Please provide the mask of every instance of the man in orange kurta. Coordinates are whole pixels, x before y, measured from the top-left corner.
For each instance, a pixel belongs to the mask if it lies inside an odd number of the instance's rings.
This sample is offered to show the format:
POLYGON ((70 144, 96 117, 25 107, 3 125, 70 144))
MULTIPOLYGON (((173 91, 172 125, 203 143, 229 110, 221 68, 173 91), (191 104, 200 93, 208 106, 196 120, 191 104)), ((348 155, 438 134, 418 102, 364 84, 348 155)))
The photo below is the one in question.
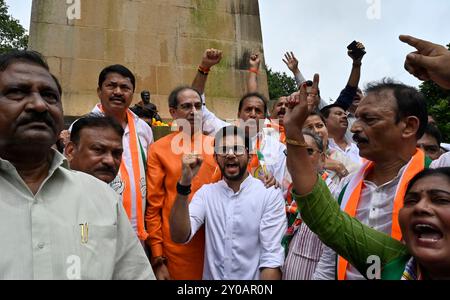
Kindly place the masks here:
MULTIPOLYGON (((173 243, 170 235, 169 218, 171 210, 177 194, 176 186, 182 171, 182 155, 189 152, 201 153, 204 161, 198 174, 192 182, 190 201, 195 192, 204 184, 214 183, 220 180, 221 173, 213 157, 213 138, 204 135, 199 131, 186 131, 184 127, 182 131, 173 133, 157 141, 149 148, 147 164, 147 206, 145 220, 149 237, 147 241, 152 253, 152 264, 157 279, 192 280, 201 280, 203 271, 204 253, 204 230, 199 231, 189 244, 183 245, 173 243)), ((189 88, 175 89, 169 97, 169 105, 172 116, 178 122, 182 120, 187 121, 193 128, 194 122, 201 121, 201 98, 197 92, 189 88)))

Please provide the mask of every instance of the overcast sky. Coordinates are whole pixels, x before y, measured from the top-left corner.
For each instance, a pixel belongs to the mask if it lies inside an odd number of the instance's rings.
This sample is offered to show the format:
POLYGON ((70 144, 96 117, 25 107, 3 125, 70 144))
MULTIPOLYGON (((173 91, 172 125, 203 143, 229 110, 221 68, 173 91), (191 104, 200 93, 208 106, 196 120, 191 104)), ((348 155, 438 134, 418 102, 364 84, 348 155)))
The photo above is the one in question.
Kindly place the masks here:
MULTIPOLYGON (((361 83, 365 83, 388 76, 416 87, 420 83, 403 70, 404 56, 413 50, 398 40, 399 34, 409 34, 443 44, 450 44, 450 0, 342 0, 338 1, 324 0, 259 0, 266 63, 275 71, 288 71, 281 59, 284 51, 293 51, 300 60, 300 67, 306 78, 311 78, 314 71, 321 74, 321 92, 326 101, 330 98, 335 99, 347 81, 351 66, 351 60, 346 53, 346 46, 354 40, 362 41, 366 47, 368 54, 364 57, 361 83)), ((6 0, 10 13, 27 28, 29 27, 32 0, 6 0)))

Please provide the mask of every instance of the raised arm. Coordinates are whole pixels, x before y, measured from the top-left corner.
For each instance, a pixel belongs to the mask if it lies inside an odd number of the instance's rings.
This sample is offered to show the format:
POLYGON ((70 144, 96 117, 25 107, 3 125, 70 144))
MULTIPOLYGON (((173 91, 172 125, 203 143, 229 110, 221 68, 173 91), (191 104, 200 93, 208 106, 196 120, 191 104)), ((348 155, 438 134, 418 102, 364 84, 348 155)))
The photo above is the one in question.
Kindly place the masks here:
POLYGON ((297 84, 300 87, 301 84, 306 81, 299 69, 299 62, 297 58, 295 56, 293 52, 286 52, 284 55, 284 59, 282 59, 288 68, 293 74, 297 84))
POLYGON ((195 78, 192 84, 192 87, 197 90, 200 94, 204 93, 206 83, 209 72, 213 66, 221 62, 222 56, 222 51, 216 49, 210 48, 212 49, 206 49, 204 53, 195 78))
POLYGON ((360 80, 361 72, 362 60, 365 54, 366 54, 364 45, 358 41, 357 48, 362 51, 354 51, 349 49, 348 54, 352 61, 352 67, 350 75, 346 87, 342 91, 335 103, 340 105, 344 110, 348 110, 348 109, 352 104, 354 97, 355 97, 360 80))
POLYGON ((307 150, 307 146, 302 133, 303 125, 313 108, 318 93, 319 77, 317 73, 314 77, 313 85, 307 94, 307 88, 305 83, 301 86, 300 91, 295 93, 288 98, 286 114, 284 118, 287 150, 287 165, 289 172, 292 176, 294 188, 299 194, 307 194, 311 192, 317 180, 316 173, 311 163, 307 150))
POLYGON ((202 157, 200 155, 192 154, 183 155, 182 162, 182 175, 178 183, 177 190, 177 194, 174 205, 171 210, 170 219, 170 231, 172 240, 176 243, 184 243, 188 241, 191 234, 191 225, 189 211, 189 206, 188 197, 190 193, 191 184, 194 177, 195 177, 199 170, 203 161, 202 157))
POLYGON ((261 59, 260 60, 260 55, 259 53, 255 53, 250 56, 249 63, 249 72, 247 84, 247 92, 249 93, 253 93, 258 91, 258 83, 257 79, 259 71, 261 59))
MULTIPOLYGON (((297 58, 295 56, 293 52, 285 52, 283 62, 286 64, 289 69, 293 74, 297 85, 300 89, 301 85, 306 82, 306 80, 299 68, 299 62, 297 58)), ((329 104, 320 97, 318 97, 319 99, 317 107, 321 109, 329 104)))
POLYGON ((407 35, 401 35, 400 40, 417 49, 418 50, 407 55, 405 63, 405 69, 410 73, 419 79, 424 81, 431 80, 440 86, 445 89, 450 89, 450 51, 443 46, 407 35))

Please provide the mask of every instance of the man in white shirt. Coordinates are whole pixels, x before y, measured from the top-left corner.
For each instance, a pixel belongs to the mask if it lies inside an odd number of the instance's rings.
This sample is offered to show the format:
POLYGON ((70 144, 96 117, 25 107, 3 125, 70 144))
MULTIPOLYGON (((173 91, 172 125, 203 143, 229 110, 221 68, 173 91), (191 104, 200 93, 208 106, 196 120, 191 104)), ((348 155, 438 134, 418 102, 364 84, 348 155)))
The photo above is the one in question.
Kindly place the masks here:
POLYGON ((99 75, 97 93, 101 102, 95 106, 91 113, 100 113, 114 118, 121 124, 125 131, 122 139, 124 152, 118 176, 111 184, 112 188, 121 196, 124 207, 130 217, 130 221, 143 245, 148 236, 144 224, 144 219, 146 200, 146 174, 145 169, 147 157, 147 152, 149 145, 153 143, 153 135, 150 127, 129 109, 132 102, 135 89, 135 77, 129 69, 121 65, 112 65, 103 69, 99 75))
MULTIPOLYGON (((373 228, 386 233, 399 240, 401 239, 401 233, 398 224, 397 214, 402 205, 405 188, 412 177, 429 165, 430 161, 425 158, 425 154, 416 148, 417 141, 424 133, 427 122, 427 112, 424 96, 415 89, 401 84, 387 80, 382 82, 370 85, 366 92, 366 96, 359 105, 356 114, 357 119, 351 128, 361 156, 367 159, 359 171, 345 179, 341 183, 341 191, 334 195, 341 205, 341 209, 373 228)), ((336 266, 336 255, 325 248, 314 275, 314 279, 335 279, 337 274, 338 279, 363 279, 362 275, 340 258, 336 266)))
POLYGON ((361 158, 359 155, 359 150, 357 146, 351 141, 346 138, 346 134, 348 126, 347 114, 343 108, 338 104, 332 104, 321 109, 321 112, 325 119, 329 135, 329 141, 328 145, 330 149, 340 152, 345 155, 349 158, 356 164, 361 165, 361 158))
POLYGON ((171 212, 170 222, 171 238, 178 243, 186 243, 190 241, 200 227, 205 223, 205 259, 203 275, 204 280, 276 280, 281 279, 281 270, 284 260, 284 250, 281 244, 282 238, 287 226, 284 205, 284 201, 281 191, 272 187, 267 190, 261 181, 249 176, 247 165, 250 159, 249 150, 250 143, 241 130, 233 125, 221 129, 217 134, 215 140, 215 158, 225 179, 217 183, 203 186, 194 196, 189 205, 187 201, 192 181, 200 168, 202 161, 201 156, 194 154, 184 156, 182 175, 177 186, 178 194, 171 212))

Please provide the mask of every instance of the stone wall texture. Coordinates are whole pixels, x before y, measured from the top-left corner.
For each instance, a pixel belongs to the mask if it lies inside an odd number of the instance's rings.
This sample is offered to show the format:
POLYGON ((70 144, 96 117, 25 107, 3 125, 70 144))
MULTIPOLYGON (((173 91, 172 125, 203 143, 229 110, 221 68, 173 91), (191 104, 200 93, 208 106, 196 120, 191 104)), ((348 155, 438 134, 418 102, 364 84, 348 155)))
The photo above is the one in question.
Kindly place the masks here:
MULTIPOLYGON (((224 50, 224 58, 221 63, 213 68, 206 89, 208 107, 222 118, 235 118, 237 111, 237 103, 246 90, 248 58, 252 51, 263 52, 258 0, 79 0, 81 5, 80 19, 69 20, 67 12, 74 0, 33 0, 29 48, 45 54, 52 71, 60 80, 64 91, 63 102, 66 116, 78 116, 89 112, 98 101, 96 94, 98 75, 105 66, 118 63, 128 67, 136 74, 137 84, 134 102, 140 101, 139 91, 146 89, 151 90, 152 100, 157 106, 163 118, 169 118, 167 96, 175 86, 191 84, 204 50, 208 48, 216 48, 224 50)), ((266 71, 262 70, 259 77, 260 91, 268 96, 266 71)))

